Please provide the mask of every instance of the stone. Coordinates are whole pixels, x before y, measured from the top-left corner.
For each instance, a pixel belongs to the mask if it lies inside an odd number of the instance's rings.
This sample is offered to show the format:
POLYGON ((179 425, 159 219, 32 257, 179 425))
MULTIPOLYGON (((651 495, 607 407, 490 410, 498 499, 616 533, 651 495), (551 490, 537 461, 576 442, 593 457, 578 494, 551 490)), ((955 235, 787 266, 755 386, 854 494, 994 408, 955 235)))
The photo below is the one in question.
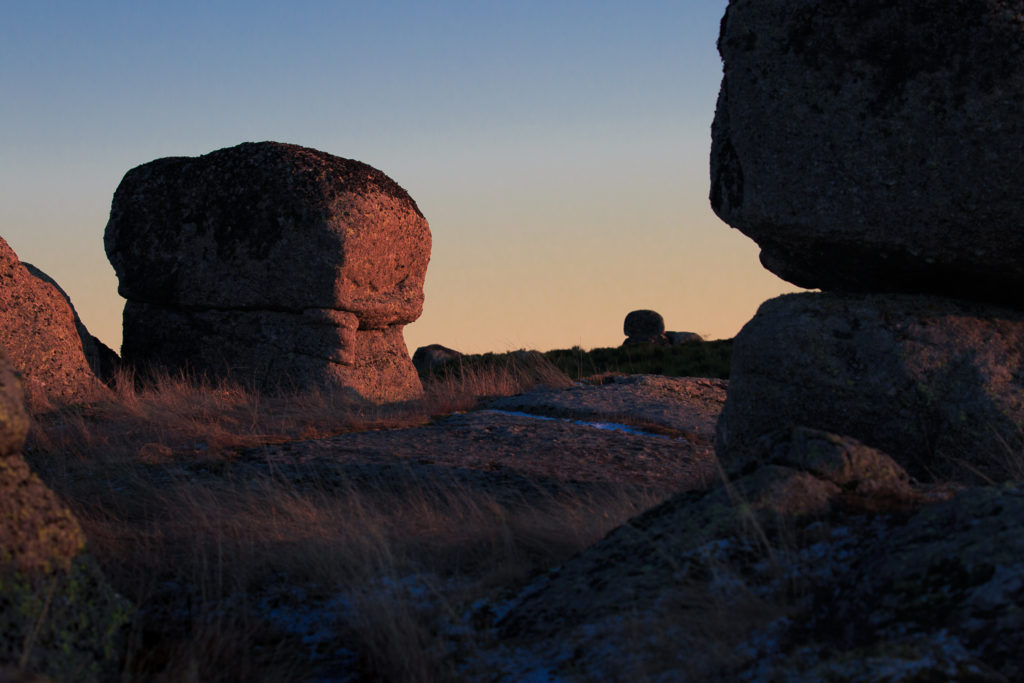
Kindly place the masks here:
POLYGON ((644 343, 665 344, 665 327, 663 317, 654 310, 636 310, 628 313, 624 321, 623 330, 627 338, 623 344, 639 344, 644 343))
POLYGON ((934 680, 1006 681, 1019 679, 1024 671, 1021 601, 1024 597, 1024 544, 1018 531, 1024 520, 1024 485, 1017 483, 956 491, 917 487, 889 456, 845 436, 800 427, 779 431, 761 444, 763 464, 707 490, 682 493, 636 517, 566 563, 534 578, 516 594, 474 604, 469 621, 491 627, 473 644, 490 643, 469 655, 463 673, 475 675, 474 663, 497 678, 528 678, 531 672, 543 671, 546 678, 601 680, 891 681, 934 680))
POLYGON ((775 430, 799 425, 847 435, 889 454, 917 478, 930 479, 953 476, 1003 481, 1024 476, 1020 460, 1024 439, 1024 313, 991 305, 926 296, 809 293, 782 296, 764 303, 735 339, 728 395, 716 429, 716 450, 726 470, 742 469, 758 450, 758 440, 775 430))
POLYGON ((678 346, 686 344, 705 341, 702 336, 693 332, 666 331, 664 334, 665 339, 670 346, 678 346))
POLYGON ((21 262, 31 275, 53 286, 65 300, 71 310, 87 362, 95 375, 104 382, 109 384, 113 381, 120 365, 120 357, 99 339, 90 333, 88 329, 82 321, 69 296, 53 278, 29 262, 21 262))
POLYGON ((246 143, 200 156, 159 159, 128 171, 115 193, 103 242, 125 298, 123 359, 134 367, 182 370, 211 377, 229 377, 265 388, 334 387, 372 401, 416 399, 423 391, 402 339, 401 327, 420 316, 431 238, 427 222, 408 193, 383 173, 363 163, 292 144, 246 143))
POLYGON ((15 370, 20 373, 28 405, 33 412, 39 412, 63 405, 97 401, 110 397, 109 391, 99 380, 87 362, 72 310, 66 299, 54 285, 31 274, 4 239, 0 238, 0 346, 4 347, 15 370))
POLYGON ((417 348, 412 357, 413 364, 421 375, 428 373, 432 370, 442 367, 450 363, 463 357, 462 353, 439 344, 431 344, 417 348))
POLYGON ((761 261, 768 270, 799 286, 826 290, 931 293, 1024 307, 1024 199, 1018 185, 1024 148, 1024 122, 1019 105, 1024 95, 1024 22, 1018 0, 732 0, 723 19, 719 46, 725 68, 712 133, 710 200, 721 219, 755 240, 761 248, 761 261))
POLYGON ((85 552, 85 538, 77 521, 51 490, 31 471, 21 453, 29 423, 21 401, 21 391, 5 355, 0 351, 0 528, 0 663, 15 663, 26 672, 45 674, 57 680, 80 681, 114 680, 118 672, 132 607, 107 584, 94 559, 85 552))

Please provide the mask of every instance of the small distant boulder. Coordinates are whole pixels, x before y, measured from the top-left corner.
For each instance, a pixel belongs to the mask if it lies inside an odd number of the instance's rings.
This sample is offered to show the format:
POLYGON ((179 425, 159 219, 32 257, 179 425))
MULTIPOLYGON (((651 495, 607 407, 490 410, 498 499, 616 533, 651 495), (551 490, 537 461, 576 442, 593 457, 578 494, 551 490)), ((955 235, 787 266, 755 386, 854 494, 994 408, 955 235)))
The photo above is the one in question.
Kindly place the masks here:
POLYGON ((75 323, 75 316, 65 296, 50 281, 35 276, 23 265, 6 241, 0 238, 0 345, 6 349, 12 365, 22 376, 22 382, 29 407, 34 413, 57 406, 99 400, 109 396, 108 390, 98 378, 86 359, 81 337, 75 323))
POLYGON ((657 311, 643 309, 630 312, 624 320, 623 331, 627 338, 623 343, 624 345, 641 344, 666 344, 664 318, 657 311))
POLYGON ((420 374, 427 373, 432 370, 443 366, 451 362, 462 358, 463 354, 455 350, 439 344, 432 344, 417 348, 412 358, 413 365, 420 374))
POLYGON ((703 337, 697 333, 689 332, 666 331, 664 336, 667 342, 670 346, 678 346, 680 345, 704 341, 703 337))
POLYGON ((21 262, 31 275, 53 286, 66 301, 72 312, 76 329, 79 335, 87 362, 98 378, 107 383, 111 382, 120 364, 120 359, 117 353, 104 344, 101 340, 91 334, 80 318, 69 296, 53 278, 29 262, 21 262))

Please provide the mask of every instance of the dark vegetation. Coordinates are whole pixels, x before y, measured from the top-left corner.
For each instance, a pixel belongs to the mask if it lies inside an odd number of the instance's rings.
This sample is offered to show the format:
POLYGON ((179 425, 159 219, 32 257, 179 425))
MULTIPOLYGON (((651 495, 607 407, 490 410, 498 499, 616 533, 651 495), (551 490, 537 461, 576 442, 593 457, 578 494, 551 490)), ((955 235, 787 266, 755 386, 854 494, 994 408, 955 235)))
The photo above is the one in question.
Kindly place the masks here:
POLYGON ((546 383, 552 366, 572 380, 577 381, 596 376, 612 374, 655 374, 674 377, 705 377, 725 379, 729 378, 733 339, 699 342, 691 342, 676 346, 662 346, 643 344, 585 350, 578 346, 567 349, 551 350, 546 352, 520 351, 499 354, 491 353, 465 356, 459 360, 421 375, 426 380, 449 374, 459 375, 469 370, 475 372, 513 367, 519 372, 528 375, 524 379, 526 384, 546 383))

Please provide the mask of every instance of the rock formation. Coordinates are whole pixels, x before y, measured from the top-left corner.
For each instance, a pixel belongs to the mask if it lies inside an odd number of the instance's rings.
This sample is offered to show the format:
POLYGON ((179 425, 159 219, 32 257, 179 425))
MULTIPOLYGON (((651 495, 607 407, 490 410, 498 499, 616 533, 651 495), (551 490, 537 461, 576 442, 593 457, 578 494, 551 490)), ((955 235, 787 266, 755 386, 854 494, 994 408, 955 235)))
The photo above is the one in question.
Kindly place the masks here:
POLYGON ((267 142, 246 143, 200 156, 159 159, 128 171, 115 193, 104 238, 107 254, 118 276, 120 294, 125 297, 123 359, 134 366, 179 369, 215 377, 227 376, 265 388, 338 387, 375 402, 416 398, 422 390, 402 337, 402 326, 418 318, 423 306, 423 284, 431 243, 428 225, 412 198, 389 177, 365 164, 294 145, 267 142))
POLYGON ((31 275, 53 286, 66 301, 72 313, 76 329, 79 335, 86 360, 95 375, 103 381, 110 384, 120 364, 120 359, 117 354, 91 333, 81 320, 69 296, 57 282, 47 274, 30 263, 21 262, 31 275))
POLYGON ((789 295, 765 302, 735 339, 729 396, 719 421, 718 447, 732 461, 746 459, 762 435, 784 425, 809 425, 856 438, 897 456, 913 475, 925 478, 969 474, 964 467, 998 480, 1013 476, 1013 461, 1024 448, 1024 313, 992 305, 913 295, 842 295, 822 293, 789 295))
POLYGON ((766 303, 736 339, 728 400, 718 430, 718 452, 724 463, 743 459, 764 430, 802 425, 846 434, 889 453, 917 477, 941 477, 970 472, 999 480, 1011 477, 1023 443, 1024 391, 1020 375, 1024 338, 1024 298, 1024 200, 1013 182, 1024 151, 1024 122, 1018 107, 1024 88, 1024 30, 1017 3, 962 0, 952 3, 898 1, 889 3, 732 0, 724 17, 719 41, 725 72, 713 131, 711 202, 718 215, 759 242, 765 267, 797 284, 831 292, 784 297, 766 303))
POLYGON ((439 344, 431 344, 429 345, 417 348, 412 357, 413 364, 420 374, 427 373, 436 368, 439 368, 451 362, 459 359, 463 357, 462 353, 439 344))
POLYGON ((1024 598, 1024 541, 1017 530, 1024 521, 1024 485, 962 490, 918 490, 893 459, 852 439, 815 430, 780 430, 761 443, 760 466, 736 475, 730 486, 680 494, 639 516, 561 566, 538 577, 510 599, 475 605, 470 621, 491 625, 490 646, 475 656, 491 677, 519 679, 539 670, 549 678, 639 680, 840 681, 847 682, 933 680, 1017 681, 1024 673, 1024 617, 1017 607, 1024 598))
POLYGON ((0 345, 6 349, 14 368, 20 373, 29 407, 34 413, 61 405, 99 400, 109 396, 107 389, 97 378, 87 361, 71 307, 63 294, 51 283, 35 276, 23 265, 5 240, 0 237, 0 345))
POLYGON ((622 345, 651 343, 649 344, 665 344, 665 326, 663 318, 660 314, 652 310, 643 309, 632 311, 626 316, 623 326, 623 332, 627 338, 622 345))
POLYGON ((0 350, 0 664, 11 663, 33 672, 40 672, 62 681, 115 680, 130 606, 108 586, 93 558, 84 553, 85 539, 75 519, 54 494, 29 469, 21 453, 28 427, 20 386, 5 355, 0 350))
POLYGON ((1024 95, 1024 26, 1020 3, 1014 0, 898 0, 891 2, 848 0, 732 0, 723 19, 719 46, 725 70, 713 127, 711 203, 718 216, 759 243, 762 263, 772 272, 800 286, 832 290, 934 293, 1024 306, 1024 200, 1018 184, 1024 152, 1024 122, 1019 105, 1024 95))

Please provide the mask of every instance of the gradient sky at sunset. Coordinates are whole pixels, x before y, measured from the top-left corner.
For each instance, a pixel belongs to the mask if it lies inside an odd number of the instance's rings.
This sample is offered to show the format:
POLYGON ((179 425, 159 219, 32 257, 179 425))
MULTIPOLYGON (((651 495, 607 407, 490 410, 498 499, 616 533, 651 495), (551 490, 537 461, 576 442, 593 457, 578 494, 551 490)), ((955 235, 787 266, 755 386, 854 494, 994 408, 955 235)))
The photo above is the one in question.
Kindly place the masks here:
POLYGON ((91 332, 118 349, 122 301, 101 243, 112 194, 126 170, 156 158, 204 153, 244 141, 273 140, 300 144, 369 163, 391 176, 414 196, 434 233, 424 315, 405 331, 410 350, 434 341, 468 352, 619 345, 623 319, 628 310, 651 307, 664 315, 668 329, 695 331, 711 338, 733 336, 764 299, 795 289, 760 268, 755 244, 719 221, 707 206, 709 130, 721 73, 715 42, 726 0, 546 1, 181 2, 5 2, 0 41, 0 232, 24 261, 32 262, 62 283, 91 332))

